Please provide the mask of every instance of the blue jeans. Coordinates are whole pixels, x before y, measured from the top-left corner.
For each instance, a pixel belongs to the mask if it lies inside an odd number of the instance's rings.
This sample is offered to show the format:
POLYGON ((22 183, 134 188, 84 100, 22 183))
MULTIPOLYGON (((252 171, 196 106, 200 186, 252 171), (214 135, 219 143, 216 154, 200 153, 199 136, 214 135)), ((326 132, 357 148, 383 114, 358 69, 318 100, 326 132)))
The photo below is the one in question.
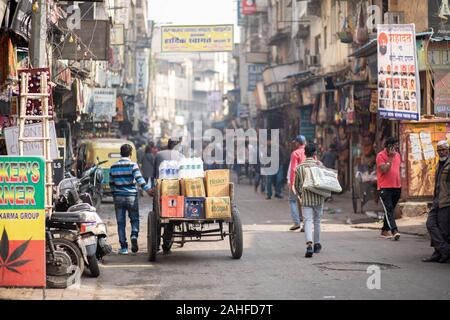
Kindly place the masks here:
POLYGON ((321 219, 323 212, 323 203, 322 205, 313 207, 306 207, 302 206, 301 210, 303 215, 305 232, 306 243, 312 243, 316 244, 320 243, 320 227, 321 219), (314 237, 313 234, 313 223, 314 225, 314 237))
POLYGON ((118 227, 118 232, 120 245, 122 249, 128 248, 128 244, 126 238, 126 213, 128 210, 128 215, 130 219, 131 225, 131 238, 137 238, 139 233, 139 208, 138 195, 134 196, 114 196, 114 201, 116 216, 118 227))
POLYGON ((299 209, 297 203, 297 196, 291 191, 293 190, 289 190, 289 200, 291 211, 291 215, 292 219, 295 224, 300 224, 302 220, 302 218, 299 213, 299 209))
POLYGON ((281 165, 276 175, 271 175, 267 176, 266 190, 267 194, 268 197, 272 197, 272 185, 275 184, 275 194, 278 196, 282 196, 283 173, 283 168, 281 165))

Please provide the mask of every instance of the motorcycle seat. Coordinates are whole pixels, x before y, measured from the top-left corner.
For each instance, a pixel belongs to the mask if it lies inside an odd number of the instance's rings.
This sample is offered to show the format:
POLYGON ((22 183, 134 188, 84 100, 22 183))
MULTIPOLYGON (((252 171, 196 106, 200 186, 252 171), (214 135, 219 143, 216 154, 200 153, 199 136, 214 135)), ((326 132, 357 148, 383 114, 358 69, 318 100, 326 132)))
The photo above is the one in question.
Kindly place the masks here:
POLYGON ((71 223, 80 223, 87 222, 87 216, 86 212, 78 211, 76 212, 53 212, 49 220, 50 222, 71 223))
POLYGON ((87 203, 81 203, 71 206, 68 210, 68 212, 74 212, 85 211, 96 212, 96 208, 92 206, 87 203))

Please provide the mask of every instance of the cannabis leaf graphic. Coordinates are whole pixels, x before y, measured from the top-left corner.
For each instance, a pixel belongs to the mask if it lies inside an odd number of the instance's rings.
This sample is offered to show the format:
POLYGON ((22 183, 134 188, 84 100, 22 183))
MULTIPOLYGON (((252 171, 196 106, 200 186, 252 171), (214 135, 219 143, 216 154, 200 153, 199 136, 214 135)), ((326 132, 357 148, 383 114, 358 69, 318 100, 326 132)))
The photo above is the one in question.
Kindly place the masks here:
POLYGON ((22 244, 18 247, 9 255, 9 242, 8 235, 5 228, 4 228, 0 242, 0 268, 2 271, 2 280, 4 279, 5 269, 15 273, 22 274, 16 269, 30 262, 31 260, 17 260, 22 256, 29 244, 31 238, 27 241, 22 244))

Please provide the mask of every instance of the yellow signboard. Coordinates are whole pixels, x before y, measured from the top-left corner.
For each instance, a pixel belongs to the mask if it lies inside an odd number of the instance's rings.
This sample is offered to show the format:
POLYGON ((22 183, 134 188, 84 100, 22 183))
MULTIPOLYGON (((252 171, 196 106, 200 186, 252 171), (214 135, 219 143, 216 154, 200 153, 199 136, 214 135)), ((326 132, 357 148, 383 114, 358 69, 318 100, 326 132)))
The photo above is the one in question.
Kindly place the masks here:
POLYGON ((233 47, 233 25, 204 25, 202 26, 164 26, 161 28, 162 48, 162 52, 219 52, 232 51, 233 47))

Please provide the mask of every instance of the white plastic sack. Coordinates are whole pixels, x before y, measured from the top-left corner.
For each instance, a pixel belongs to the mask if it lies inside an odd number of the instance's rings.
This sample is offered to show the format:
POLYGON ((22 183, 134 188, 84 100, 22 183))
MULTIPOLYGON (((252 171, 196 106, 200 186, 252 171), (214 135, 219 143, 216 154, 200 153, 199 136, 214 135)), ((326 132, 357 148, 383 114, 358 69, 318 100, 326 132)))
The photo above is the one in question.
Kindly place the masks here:
POLYGON ((311 177, 313 181, 313 185, 315 189, 325 190, 338 193, 342 192, 342 188, 338 180, 338 175, 336 171, 328 168, 320 167, 310 167, 311 177))
POLYGON ((331 197, 331 191, 325 190, 320 189, 315 187, 313 178, 311 170, 310 171, 311 167, 305 167, 305 173, 303 185, 303 189, 304 189, 322 196, 326 198, 331 197))

